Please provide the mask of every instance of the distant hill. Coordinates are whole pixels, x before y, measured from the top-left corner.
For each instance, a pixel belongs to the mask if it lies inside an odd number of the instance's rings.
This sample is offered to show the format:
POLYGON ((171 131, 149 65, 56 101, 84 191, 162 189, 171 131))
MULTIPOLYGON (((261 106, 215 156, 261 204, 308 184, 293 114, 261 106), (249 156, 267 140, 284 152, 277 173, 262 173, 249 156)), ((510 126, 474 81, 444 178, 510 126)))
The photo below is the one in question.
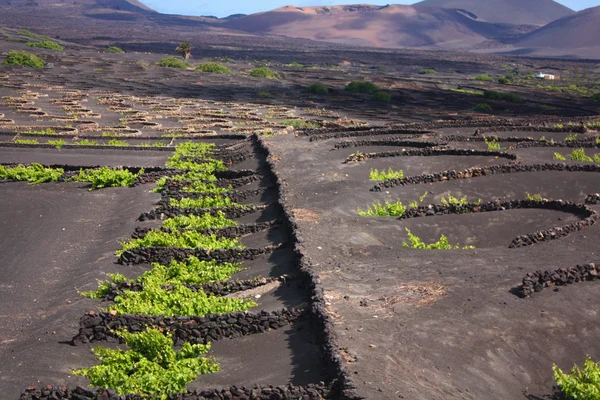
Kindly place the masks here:
POLYGON ((562 18, 547 25, 525 36, 516 42, 516 46, 529 47, 546 47, 567 49, 574 49, 590 47, 600 47, 600 6, 584 10, 572 15, 562 18))
POLYGON ((248 14, 233 14, 223 18, 221 19, 226 20, 233 20, 238 19, 242 17, 244 17, 248 14))
POLYGON ((487 21, 497 23, 506 23, 522 25, 533 25, 542 26, 556 20, 575 13, 575 11, 552 0, 425 0, 415 4, 415 6, 436 7, 451 9, 463 9, 470 12, 487 21))
POLYGON ((430 46, 444 48, 465 48, 490 38, 499 38, 514 28, 480 21, 476 16, 460 10, 420 7, 401 5, 376 6, 366 5, 348 5, 344 6, 303 7, 286 6, 269 12, 253 14, 223 23, 224 27, 255 33, 279 35, 345 44, 392 48, 430 46))
POLYGON ((41 7, 44 8, 52 8, 77 6, 87 8, 109 8, 119 10, 136 12, 134 11, 157 12, 138 0, 0 0, 0 6, 28 7, 33 8, 41 7))

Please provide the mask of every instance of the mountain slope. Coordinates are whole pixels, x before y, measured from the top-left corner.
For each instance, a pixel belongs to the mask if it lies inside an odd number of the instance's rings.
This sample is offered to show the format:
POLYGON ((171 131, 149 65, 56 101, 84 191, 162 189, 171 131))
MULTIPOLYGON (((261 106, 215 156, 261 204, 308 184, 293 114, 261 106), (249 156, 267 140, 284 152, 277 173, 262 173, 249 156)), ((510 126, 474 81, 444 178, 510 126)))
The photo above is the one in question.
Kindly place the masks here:
POLYGON ((137 0, 80 0, 76 1, 70 0, 37 0, 33 1, 29 0, 0 0, 0 7, 8 6, 19 7, 25 6, 32 9, 41 8, 52 8, 76 6, 82 8, 108 8, 126 11, 139 12, 157 12, 137 0))
POLYGON ((381 6, 359 5, 314 7, 299 7, 287 6, 268 12, 253 14, 223 23, 224 27, 256 33, 270 34, 356 45, 393 48, 427 46, 450 48, 461 48, 468 47, 485 40, 503 35, 509 27, 486 23, 462 11, 448 9, 419 7, 400 5, 381 6))
POLYGON ((581 11, 573 15, 562 18, 547 25, 525 36, 516 42, 516 46, 529 47, 537 47, 566 48, 573 49, 589 47, 600 47, 600 6, 581 11))
POLYGON ((552 0, 425 0, 415 4, 415 6, 436 7, 451 9, 462 9, 473 13, 479 17, 487 21, 497 23, 506 23, 522 25, 533 25, 542 26, 563 17, 574 14, 574 11, 552 0))

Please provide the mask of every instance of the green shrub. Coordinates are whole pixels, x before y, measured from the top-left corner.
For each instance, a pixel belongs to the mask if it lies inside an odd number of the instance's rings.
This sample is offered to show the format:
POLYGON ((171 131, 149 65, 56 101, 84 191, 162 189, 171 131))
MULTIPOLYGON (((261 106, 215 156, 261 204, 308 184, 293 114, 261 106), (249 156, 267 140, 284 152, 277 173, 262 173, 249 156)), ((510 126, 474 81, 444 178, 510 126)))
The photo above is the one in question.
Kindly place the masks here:
POLYGON ((227 169, 221 160, 212 160, 208 159, 201 163, 183 160, 173 160, 169 159, 167 163, 167 167, 191 171, 183 174, 186 180, 202 179, 207 180, 217 180, 211 175, 216 171, 221 171, 227 169))
POLYGON ((290 119, 286 120, 282 120, 280 123, 285 126, 290 126, 294 128, 295 129, 318 129, 322 126, 321 125, 315 122, 308 121, 302 120, 297 120, 290 119))
POLYGON ((145 276, 141 291, 125 291, 114 299, 115 304, 106 308, 108 310, 126 314, 160 315, 169 316, 203 316, 209 314, 219 314, 243 311, 255 306, 254 302, 246 300, 208 295, 202 290, 194 291, 180 283, 170 283, 169 287, 165 287, 160 274, 145 276))
POLYGON ((138 333, 119 332, 131 350, 113 349, 98 347, 92 350, 101 363, 92 367, 72 371, 73 374, 88 377, 93 386, 111 389, 122 395, 135 393, 162 400, 166 399, 170 394, 185 392, 187 384, 195 380, 201 375, 219 371, 220 367, 213 359, 201 357, 210 350, 210 344, 205 345, 184 343, 177 353, 173 348, 173 340, 170 334, 165 335, 157 329, 148 329, 144 332, 138 333))
POLYGON ((18 65, 30 67, 39 69, 46 67, 46 62, 39 57, 33 54, 25 52, 14 51, 10 51, 7 56, 3 63, 3 64, 8 65, 18 65))
POLYGON ((533 194, 533 195, 527 192, 526 195, 526 199, 530 201, 543 201, 544 199, 541 194, 533 194))
POLYGON ((488 75, 478 75, 480 76, 476 76, 474 79, 478 81, 493 82, 494 80, 495 79, 488 75))
POLYGON ((463 196, 462 198, 458 198, 448 194, 447 198, 442 197, 440 202, 444 205, 449 206, 447 205, 456 206, 464 206, 468 204, 467 196, 463 196))
POLYGON ((202 72, 210 73, 225 74, 230 74, 231 72, 229 69, 221 64, 212 62, 202 64, 195 69, 202 72))
POLYGON ((106 51, 110 53, 124 53, 126 52, 122 49, 116 46, 109 46, 106 51))
POLYGON ((524 99, 521 97, 515 94, 511 93, 505 93, 494 91, 485 91, 484 93, 484 97, 489 99, 496 100, 502 100, 515 103, 523 103, 524 99))
POLYGON ((600 101, 600 93, 596 93, 591 96, 592 101, 593 100, 596 101, 600 101))
POLYGON ((156 263, 152 263, 152 269, 146 271, 140 276, 134 280, 129 280, 124 276, 120 274, 108 274, 109 280, 99 281, 97 290, 95 291, 81 293, 83 296, 98 299, 104 299, 113 292, 114 288, 119 287, 120 284, 126 282, 130 284, 137 283, 144 285, 147 282, 159 281, 164 285, 180 283, 191 285, 202 285, 211 282, 220 282, 228 279, 234 274, 241 271, 240 263, 222 263, 216 260, 210 261, 203 261, 193 256, 191 256, 183 262, 179 262, 174 260, 167 266, 156 263))
POLYGON ((577 133, 571 133, 563 140, 566 142, 575 141, 577 139, 578 135, 577 133))
POLYGON ((241 243, 238 238, 229 239, 227 238, 219 238, 215 235, 204 235, 196 231, 177 231, 167 232, 156 230, 151 230, 142 238, 133 239, 122 243, 122 249, 116 252, 116 256, 120 256, 124 252, 135 248, 162 247, 190 248, 194 249, 198 248, 210 250, 240 248, 244 247, 241 243))
POLYGON ((170 218, 165 221, 163 225, 165 228, 182 229, 180 228, 201 230, 211 228, 219 228, 232 227, 238 225, 235 221, 228 219, 222 211, 218 211, 215 216, 209 212, 199 216, 197 215, 186 215, 170 218))
POLYGON ((557 152, 555 152, 554 155, 554 160, 565 161, 566 161, 566 158, 561 154, 557 152))
POLYGON ((142 169, 136 174, 120 168, 112 168, 104 166, 98 169, 85 170, 81 170, 79 174, 73 178, 74 180, 80 182, 88 182, 92 184, 91 190, 109 187, 128 187, 133 185, 137 177, 143 174, 144 170, 142 169))
POLYGON ((360 216, 389 216, 400 217, 405 214, 406 208, 400 200, 394 203, 392 203, 386 200, 385 204, 377 203, 373 203, 373 205, 368 207, 366 211, 359 209, 357 211, 360 216))
POLYGON ((21 164, 15 167, 6 167, 0 164, 0 180, 28 181, 31 184, 38 184, 46 182, 57 182, 64 173, 64 170, 59 168, 47 168, 40 164, 34 163, 28 166, 25 166, 21 164))
POLYGON ((186 142, 178 144, 172 157, 169 158, 169 160, 178 160, 184 157, 191 157, 200 158, 205 157, 211 154, 214 150, 216 144, 210 143, 203 143, 186 142))
POLYGON ((263 98, 270 98, 274 96, 270 93, 266 92, 258 92, 257 95, 258 97, 263 98))
POLYGON ((29 130, 20 132, 21 134, 30 135, 53 135, 57 134, 57 131, 51 128, 45 128, 47 129, 39 130, 29 130))
POLYGON ((350 83, 345 87, 345 91, 351 92, 354 93, 371 93, 375 92, 379 90, 378 86, 371 82, 359 82, 355 81, 350 83))
POLYGON ((26 43, 26 46, 30 47, 47 49, 61 51, 65 49, 64 46, 52 41, 42 41, 38 42, 30 42, 26 43))
POLYGON ((329 91, 329 90, 324 84, 320 83, 315 83, 313 84, 307 88, 308 91, 314 94, 328 95, 329 91))
POLYGON ((469 94, 479 96, 483 96, 483 92, 475 90, 465 89, 459 89, 449 88, 451 89, 446 89, 452 92, 465 94, 469 94))
POLYGON ((172 68, 185 69, 189 67, 189 65, 185 62, 175 57, 167 57, 162 59, 158 62, 155 64, 161 67, 172 68))
POLYGON ((254 77, 260 77, 270 79, 281 79, 281 77, 279 73, 273 71, 266 67, 258 67, 260 68, 256 68, 251 71, 250 75, 254 77))
POLYGON ((14 139, 13 143, 17 144, 34 145, 39 144, 39 141, 36 139, 14 139))
POLYGON ((557 387, 565 396, 567 400, 596 400, 600 398, 600 363, 595 363, 591 358, 587 357, 584 363, 582 371, 576 364, 571 370, 571 374, 566 374, 557 366, 553 364, 553 372, 557 387))
POLYGON ((61 149, 66 143, 65 141, 61 139, 56 139, 58 140, 49 140, 48 139, 47 144, 55 146, 57 149, 61 149))
MULTIPOLYGON (((433 250, 457 250, 462 248, 459 245, 453 246, 449 244, 448 238, 443 234, 438 241, 430 244, 427 244, 418 237, 411 232, 407 227, 406 231, 409 237, 410 243, 403 242, 402 246, 408 248, 420 249, 433 250)), ((461 249, 474 249, 474 246, 465 246, 461 249)))
POLYGON ((156 142, 150 143, 152 142, 148 142, 144 143, 141 143, 137 144, 137 146, 142 147, 165 147, 168 145, 165 143, 160 142, 156 142))
POLYGON ((30 31, 25 29, 21 29, 19 32, 20 35, 25 37, 32 38, 37 38, 40 37, 36 34, 30 31))
POLYGON ((594 159, 585 154, 585 149, 581 148, 580 149, 576 149, 572 151, 571 156, 571 161, 588 162, 594 162, 594 159))
POLYGON ((498 141, 498 139, 497 138, 493 138, 487 139, 489 138, 484 138, 484 140, 488 148, 488 150, 493 151, 498 151, 502 150, 501 145, 498 141))
POLYGON ((289 64, 290 67, 297 68, 302 68, 305 66, 297 62, 293 62, 289 64))
POLYGON ((418 72, 420 74, 426 75, 427 74, 435 74, 436 72, 435 70, 431 69, 423 69, 418 72))
POLYGON ((489 105, 485 103, 480 103, 475 106, 474 111, 484 113, 488 113, 493 111, 492 107, 489 105))
POLYGON ((189 208, 214 208, 227 207, 237 205, 236 203, 232 202, 230 198, 219 195, 212 197, 208 196, 195 198, 183 198, 180 200, 173 198, 170 199, 170 205, 174 207, 189 208))
POLYGON ((128 147, 129 145, 129 143, 121 140, 115 139, 111 139, 107 144, 110 146, 115 146, 128 147))
POLYGON ((382 91, 376 91, 372 97, 372 101, 373 100, 381 102, 387 102, 391 101, 392 97, 389 93, 382 91))
POLYGON ((378 181, 394 179, 404 179, 404 174, 402 170, 395 171, 390 167, 387 172, 383 170, 379 171, 378 169, 371 169, 370 174, 370 180, 378 181))
POLYGON ((511 83, 511 81, 507 78, 499 78, 498 81, 499 84, 508 85, 512 84, 511 83))
POLYGON ((98 144, 98 142, 92 140, 86 139, 82 140, 80 140, 74 143, 75 145, 84 146, 97 146, 98 144))

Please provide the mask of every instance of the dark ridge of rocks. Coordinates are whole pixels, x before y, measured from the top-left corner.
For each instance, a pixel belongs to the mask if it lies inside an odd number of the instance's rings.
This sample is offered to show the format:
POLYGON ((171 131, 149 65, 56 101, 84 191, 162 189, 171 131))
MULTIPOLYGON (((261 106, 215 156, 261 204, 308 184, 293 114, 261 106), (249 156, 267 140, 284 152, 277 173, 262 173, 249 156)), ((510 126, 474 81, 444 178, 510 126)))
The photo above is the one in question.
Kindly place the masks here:
POLYGON ((268 206, 258 206, 244 205, 242 206, 234 206, 215 208, 184 208, 169 206, 162 206, 154 210, 144 213, 138 217, 138 221, 155 220, 160 220, 168 218, 172 218, 177 216, 192 215, 202 215, 209 213, 214 216, 218 215, 219 212, 223 212, 227 218, 240 218, 245 215, 251 214, 266 208, 268 206))
POLYGON ((382 182, 374 186, 370 191, 381 191, 385 188, 391 188, 397 186, 403 186, 411 184, 419 184, 439 182, 443 181, 461 179, 467 179, 498 174, 529 172, 554 171, 565 172, 600 172, 600 165, 586 164, 566 164, 535 164, 531 165, 513 164, 509 164, 481 167, 470 168, 462 171, 450 170, 432 174, 425 174, 399 179, 393 179, 382 182))
MULTIPOLYGON (((220 389, 205 389, 182 393, 169 395, 166 400, 271 400, 275 399, 284 400, 308 400, 335 399, 335 382, 328 384, 321 382, 317 384, 309 384, 305 386, 287 385, 278 386, 262 385, 256 385, 252 387, 240 386, 232 386, 220 389)), ((110 389, 91 389, 78 386, 72 389, 66 386, 56 386, 49 385, 38 388, 31 386, 22 393, 20 400, 141 400, 140 395, 117 395, 115 391, 110 389)))
POLYGON ((522 142, 514 144, 509 146, 509 149, 519 149, 539 147, 540 148, 600 148, 600 145, 592 141, 583 141, 566 141, 554 142, 542 141, 522 142))
POLYGON ((354 400, 365 400, 358 393, 351 374, 346 368, 344 359, 340 352, 340 348, 334 326, 334 322, 326 307, 325 292, 320 279, 315 272, 311 262, 303 253, 303 239, 294 215, 286 197, 286 193, 282 189, 286 184, 277 174, 277 165, 271 158, 271 153, 262 140, 256 137, 257 152, 263 153, 279 187, 279 201, 286 219, 289 223, 290 232, 288 236, 291 238, 298 261, 300 273, 307 279, 309 295, 312 301, 310 313, 318 333, 317 338, 322 349, 322 359, 326 370, 337 384, 334 391, 335 399, 354 400))
POLYGON ((396 134, 403 135, 412 135, 433 134, 433 132, 427 130, 413 129, 399 129, 395 128, 383 129, 374 128, 369 130, 361 129, 354 131, 337 131, 331 134, 322 134, 312 135, 310 133, 300 136, 310 136, 310 141, 312 142, 321 140, 356 137, 373 136, 396 134))
POLYGON ((481 156, 505 158, 513 161, 517 160, 517 156, 513 154, 499 151, 472 150, 462 149, 446 149, 432 148, 428 147, 423 149, 415 149, 395 151, 379 152, 375 153, 351 154, 346 159, 344 163, 364 161, 369 159, 393 157, 414 156, 481 156))
POLYGON ((221 180, 234 180, 251 176, 255 174, 256 172, 252 170, 228 170, 222 171, 216 171, 212 174, 218 179, 221 180))
POLYGON ((395 138, 391 138, 384 140, 369 140, 349 141, 338 143, 336 143, 333 150, 335 150, 353 147, 374 146, 401 146, 421 148, 429 148, 433 147, 440 146, 440 143, 434 142, 415 141, 411 141, 395 138))
POLYGON ((599 218, 595 211, 592 215, 582 220, 566 225, 554 228, 543 230, 541 230, 531 234, 521 235, 514 239, 509 246, 509 248, 516 248, 529 246, 543 241, 554 240, 565 237, 574 232, 582 230, 596 223, 599 218))
MULTIPOLYGON (((526 297, 530 296, 535 292, 539 292, 546 288, 557 286, 562 286, 580 282, 591 281, 598 280, 600 275, 600 266, 596 266, 593 262, 588 264, 578 265, 573 267, 561 268, 554 270, 538 271, 531 273, 527 273, 523 279, 522 284, 518 289, 519 293, 522 297, 526 297)), ((558 291, 557 287, 554 291, 558 291)))
POLYGON ((595 205, 600 204, 600 193, 594 193, 596 194, 591 194, 587 196, 585 200, 585 204, 591 205, 595 205))
MULTIPOLYGON (((156 229, 165 232, 171 232, 175 230, 181 231, 192 230, 204 235, 211 235, 213 234, 220 238, 235 238, 267 230, 282 222, 274 219, 273 221, 263 222, 251 224, 246 224, 235 226, 220 228, 209 228, 201 230, 191 229, 173 229, 162 227, 156 229)), ((134 239, 143 238, 150 231, 154 228, 142 227, 136 227, 134 232, 131 237, 134 239)))
POLYGON ((581 123, 587 121, 593 121, 595 117, 580 118, 577 125, 568 125, 570 121, 560 117, 548 117, 544 118, 512 119, 462 119, 421 123, 412 123, 383 127, 374 127, 370 129, 363 127, 356 127, 329 129, 306 130, 298 135, 303 136, 308 136, 310 141, 322 140, 347 137, 370 136, 393 134, 425 134, 432 133, 432 130, 448 128, 477 128, 484 132, 517 131, 546 132, 569 132, 584 133, 588 129, 581 123), (563 123, 564 127, 558 127, 551 124, 563 123))
POLYGON ((193 249, 166 247, 159 247, 137 248, 126 251, 118 257, 117 263, 124 265, 134 265, 155 262, 164 265, 168 265, 172 260, 183 261, 191 256, 193 256, 203 261, 209 261, 216 260, 220 262, 237 262, 247 260, 252 260, 259 256, 271 253, 282 246, 282 244, 275 246, 268 246, 263 248, 249 249, 220 249, 216 250, 198 249, 193 249))
POLYGON ((584 205, 571 202, 567 202, 559 200, 544 200, 540 201, 534 200, 502 200, 498 200, 485 203, 469 203, 461 205, 455 204, 436 204, 407 209, 405 213, 397 219, 405 219, 430 216, 454 214, 461 214, 502 211, 514 209, 546 209, 566 212, 586 218, 597 213, 584 205))
POLYGON ((485 142, 485 140, 495 140, 499 142, 506 142, 510 143, 515 142, 527 142, 538 141, 531 137, 516 137, 510 136, 505 138, 492 135, 484 136, 478 135, 476 136, 452 135, 445 135, 438 138, 442 141, 451 142, 485 142))
POLYGON ((123 343, 123 339, 119 337, 118 331, 125 329, 131 333, 141 332, 149 327, 157 328, 166 333, 171 333, 175 347, 184 343, 199 344, 205 344, 209 342, 263 333, 287 326, 301 318, 306 316, 305 310, 292 308, 272 312, 262 311, 258 313, 248 312, 237 312, 225 314, 216 314, 203 316, 181 317, 171 317, 140 315, 112 314, 110 312, 90 313, 84 315, 80 320, 79 332, 72 340, 72 345, 100 342, 118 342, 123 343))

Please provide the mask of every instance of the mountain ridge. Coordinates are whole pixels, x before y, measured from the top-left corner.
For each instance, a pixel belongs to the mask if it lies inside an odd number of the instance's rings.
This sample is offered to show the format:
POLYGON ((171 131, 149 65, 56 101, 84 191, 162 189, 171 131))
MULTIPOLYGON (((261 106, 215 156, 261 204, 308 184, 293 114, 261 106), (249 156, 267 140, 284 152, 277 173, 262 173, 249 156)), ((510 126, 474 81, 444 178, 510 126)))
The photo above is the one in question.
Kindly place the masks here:
POLYGON ((553 0, 487 0, 483 1, 479 0, 424 0, 412 5, 416 6, 461 9, 471 12, 483 20, 494 23, 509 23, 519 25, 531 25, 542 26, 561 18, 575 13, 575 11, 553 0))

